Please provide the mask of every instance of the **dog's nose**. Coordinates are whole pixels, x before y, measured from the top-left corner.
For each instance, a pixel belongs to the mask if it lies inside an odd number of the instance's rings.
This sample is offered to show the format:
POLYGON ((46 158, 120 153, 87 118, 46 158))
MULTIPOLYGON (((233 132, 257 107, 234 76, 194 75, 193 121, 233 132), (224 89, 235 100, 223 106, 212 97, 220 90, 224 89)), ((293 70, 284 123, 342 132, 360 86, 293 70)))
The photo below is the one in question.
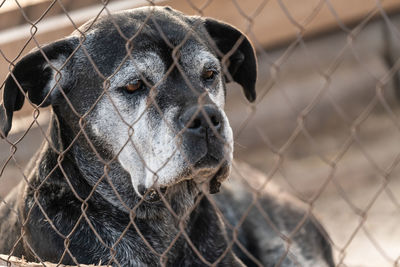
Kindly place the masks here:
POLYGON ((210 128, 211 132, 215 131, 219 132, 222 126, 222 116, 219 110, 213 105, 205 105, 203 106, 195 106, 188 109, 181 115, 180 119, 181 127, 186 129, 183 131, 185 132, 200 136, 205 135, 206 131, 210 128))

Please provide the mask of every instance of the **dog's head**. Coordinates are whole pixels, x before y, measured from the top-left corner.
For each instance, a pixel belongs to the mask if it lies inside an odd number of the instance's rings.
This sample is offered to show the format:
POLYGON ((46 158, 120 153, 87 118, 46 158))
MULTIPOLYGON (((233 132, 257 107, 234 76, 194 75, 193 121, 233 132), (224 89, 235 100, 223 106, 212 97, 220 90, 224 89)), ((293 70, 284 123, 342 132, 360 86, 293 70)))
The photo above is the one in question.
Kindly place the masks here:
POLYGON ((193 179, 197 182, 210 181, 211 192, 217 191, 220 183, 228 174, 232 160, 233 140, 231 127, 223 110, 225 99, 225 82, 235 81, 242 86, 246 97, 249 101, 255 101, 256 60, 253 48, 249 41, 240 31, 228 24, 212 19, 185 15, 169 8, 147 7, 117 13, 88 22, 70 36, 33 51, 19 61, 6 81, 4 91, 3 104, 0 108, 0 124, 3 136, 7 135, 11 127, 13 112, 21 108, 25 98, 41 107, 52 105, 61 124, 66 124, 73 134, 77 134, 83 125, 87 136, 92 139, 98 153, 111 155, 129 175, 135 191, 140 194, 152 186, 166 187, 185 179, 193 179))

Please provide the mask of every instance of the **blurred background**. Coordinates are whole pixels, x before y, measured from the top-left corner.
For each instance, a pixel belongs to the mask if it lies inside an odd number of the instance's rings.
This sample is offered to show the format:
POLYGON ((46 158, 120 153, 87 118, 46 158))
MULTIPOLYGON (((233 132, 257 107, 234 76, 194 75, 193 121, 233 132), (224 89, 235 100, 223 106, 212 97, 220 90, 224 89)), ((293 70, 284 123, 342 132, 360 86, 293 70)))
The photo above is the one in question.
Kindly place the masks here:
MULTIPOLYGON (((87 20, 100 14, 146 5, 169 5, 188 14, 214 17, 235 25, 248 35, 257 49, 258 59, 258 98, 255 104, 247 104, 238 85, 228 85, 227 112, 236 137, 235 160, 246 162, 262 171, 271 182, 277 184, 307 203, 330 235, 337 266, 400 266, 400 260, 400 80, 398 71, 400 67, 400 0, 246 0, 184 0, 162 1, 128 0, 112 1, 88 0, 1 0, 0 5, 0 81, 1 85, 15 61, 34 47, 67 35, 87 20)), ((23 169, 44 139, 50 110, 41 110, 39 115, 27 104, 15 117, 12 132, 7 140, 0 140, 0 197, 4 197, 24 176, 23 169)))

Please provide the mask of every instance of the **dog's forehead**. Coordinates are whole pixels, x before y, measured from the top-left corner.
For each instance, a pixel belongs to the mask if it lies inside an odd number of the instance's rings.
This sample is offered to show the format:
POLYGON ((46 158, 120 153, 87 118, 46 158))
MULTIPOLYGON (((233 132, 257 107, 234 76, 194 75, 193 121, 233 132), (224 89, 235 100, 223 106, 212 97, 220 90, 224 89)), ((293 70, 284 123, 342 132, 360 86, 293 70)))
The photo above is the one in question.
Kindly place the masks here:
POLYGON ((205 31, 202 23, 199 18, 186 16, 184 14, 169 9, 158 7, 148 7, 120 12, 109 16, 104 16, 93 23, 90 21, 81 27, 80 31, 85 33, 84 45, 87 50, 96 64, 105 75, 111 75, 113 71, 111 66, 115 66, 131 53, 145 53, 149 51, 154 51, 162 57, 164 56, 163 61, 169 66, 172 62, 171 56, 175 47, 179 46, 179 52, 183 61, 189 61, 192 54, 198 54, 205 51, 212 53, 204 37, 205 31))
POLYGON ((180 64, 187 70, 191 70, 195 71, 199 73, 203 68, 208 68, 219 69, 220 67, 219 61, 217 57, 213 54, 209 48, 203 44, 198 42, 186 42, 180 50, 180 64))
POLYGON ((132 78, 137 79, 146 78, 151 78, 153 82, 157 82, 161 80, 166 70, 166 66, 159 55, 153 51, 143 51, 139 52, 135 52, 133 53, 117 66, 114 67, 115 71, 110 77, 110 82, 116 86, 122 87, 129 82, 132 78))

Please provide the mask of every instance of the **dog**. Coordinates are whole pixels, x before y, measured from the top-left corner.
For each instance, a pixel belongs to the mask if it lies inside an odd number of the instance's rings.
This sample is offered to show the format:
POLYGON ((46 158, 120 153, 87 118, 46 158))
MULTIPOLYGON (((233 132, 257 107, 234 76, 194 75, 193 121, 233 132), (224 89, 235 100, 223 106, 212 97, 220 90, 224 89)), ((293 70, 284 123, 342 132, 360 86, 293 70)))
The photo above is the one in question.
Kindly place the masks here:
POLYGON ((0 109, 0 125, 3 138, 7 137, 12 125, 13 112, 22 108, 25 98, 38 107, 52 106, 52 113, 48 136, 33 161, 24 181, 7 196, 0 209, 0 253, 11 254, 32 261, 47 261, 68 264, 105 264, 115 266, 276 266, 333 266, 331 248, 325 232, 315 219, 289 198, 282 198, 279 193, 260 194, 256 201, 261 210, 251 205, 254 196, 237 176, 224 183, 231 171, 233 154, 233 134, 224 110, 226 82, 235 82, 241 85, 248 101, 253 102, 256 98, 257 63, 253 46, 244 34, 229 24, 210 18, 186 15, 168 7, 144 7, 112 14, 89 21, 69 36, 32 51, 18 62, 6 80, 3 90, 3 103, 0 109), (281 238, 285 233, 291 238, 291 245, 281 238), (289 235, 303 219, 300 229, 289 235))

